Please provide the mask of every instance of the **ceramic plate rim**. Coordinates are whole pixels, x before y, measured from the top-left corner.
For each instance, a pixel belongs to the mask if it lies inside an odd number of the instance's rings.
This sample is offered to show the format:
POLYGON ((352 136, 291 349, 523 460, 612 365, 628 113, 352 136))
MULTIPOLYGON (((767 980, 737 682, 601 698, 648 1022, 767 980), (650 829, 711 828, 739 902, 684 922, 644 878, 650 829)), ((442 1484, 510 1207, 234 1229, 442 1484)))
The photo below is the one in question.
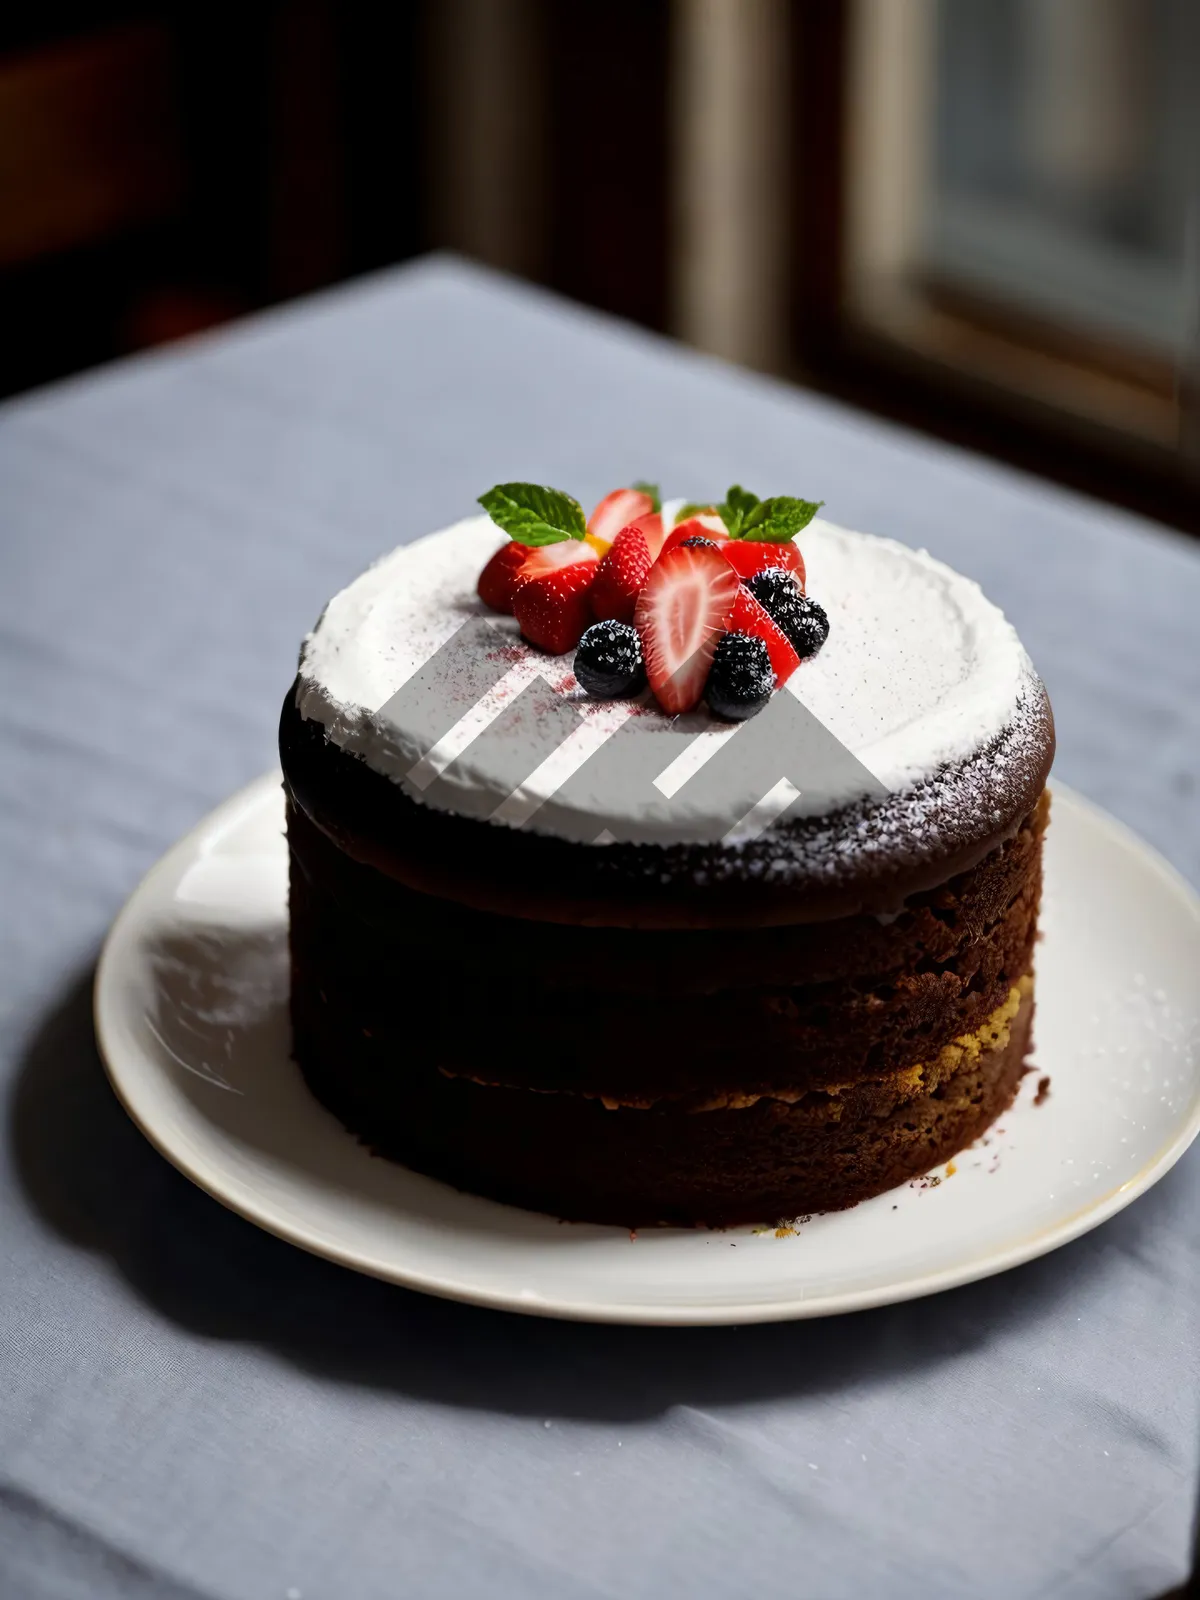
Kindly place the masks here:
MULTIPOLYGON (((152 865, 132 892, 108 930, 97 965, 93 991, 93 1015, 99 1051, 111 1086, 128 1115, 154 1148, 196 1186, 237 1215, 292 1245, 354 1271, 418 1292, 487 1308, 560 1320, 646 1326, 710 1326, 800 1320, 843 1314, 923 1298, 1006 1272, 1072 1242, 1112 1218, 1166 1175, 1200 1134, 1200 1093, 1172 1136, 1136 1174, 1105 1195, 1026 1238, 951 1266, 865 1288, 810 1296, 661 1306, 613 1301, 523 1299, 514 1291, 486 1288, 465 1279, 412 1270, 319 1238, 239 1190, 238 1180, 188 1156, 140 1105, 135 1072, 121 1063, 116 969, 143 902, 198 840, 210 835, 233 814, 252 807, 283 781, 277 768, 256 778, 207 813, 152 865)), ((1200 895, 1164 857, 1128 826, 1056 778, 1051 785, 1056 802, 1078 810, 1162 884, 1200 925, 1200 895)))

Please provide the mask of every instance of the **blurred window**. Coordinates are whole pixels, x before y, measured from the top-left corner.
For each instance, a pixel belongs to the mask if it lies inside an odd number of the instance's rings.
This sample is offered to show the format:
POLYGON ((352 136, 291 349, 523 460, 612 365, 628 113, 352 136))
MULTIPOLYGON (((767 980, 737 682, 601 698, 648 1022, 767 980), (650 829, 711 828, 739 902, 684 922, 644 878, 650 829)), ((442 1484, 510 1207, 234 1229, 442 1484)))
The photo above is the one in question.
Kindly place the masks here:
POLYGON ((1171 354, 1181 348, 1191 332, 1196 289, 1187 225, 1198 136, 1194 115, 1200 99, 1196 59, 1187 49, 1192 0, 944 0, 938 7, 934 147, 924 249, 931 268, 1092 332, 1125 334, 1171 354))
POLYGON ((847 289, 852 316, 929 357, 1008 389, 1173 449, 1186 447, 1185 406, 1196 373, 1200 309, 1200 2, 1194 0, 860 0, 853 12, 850 95, 847 289))

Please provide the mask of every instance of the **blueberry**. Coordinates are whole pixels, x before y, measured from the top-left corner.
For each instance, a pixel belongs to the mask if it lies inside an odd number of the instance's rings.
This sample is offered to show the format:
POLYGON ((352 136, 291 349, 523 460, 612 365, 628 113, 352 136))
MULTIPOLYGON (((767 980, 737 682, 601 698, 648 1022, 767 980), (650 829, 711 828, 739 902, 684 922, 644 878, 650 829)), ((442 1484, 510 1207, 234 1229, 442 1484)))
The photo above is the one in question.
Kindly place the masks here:
POLYGON ((692 548, 715 547, 716 541, 699 534, 694 534, 680 542, 680 548, 692 548))
POLYGON ((578 684, 592 697, 606 699, 622 698, 637 693, 645 684, 645 670, 639 637, 632 624, 605 619, 592 625, 582 634, 574 660, 574 672, 578 684))
POLYGON ((713 714, 725 720, 736 721, 746 720, 759 712, 770 700, 774 687, 774 674, 766 644, 758 637, 738 632, 723 634, 715 652, 706 687, 706 698, 713 714))

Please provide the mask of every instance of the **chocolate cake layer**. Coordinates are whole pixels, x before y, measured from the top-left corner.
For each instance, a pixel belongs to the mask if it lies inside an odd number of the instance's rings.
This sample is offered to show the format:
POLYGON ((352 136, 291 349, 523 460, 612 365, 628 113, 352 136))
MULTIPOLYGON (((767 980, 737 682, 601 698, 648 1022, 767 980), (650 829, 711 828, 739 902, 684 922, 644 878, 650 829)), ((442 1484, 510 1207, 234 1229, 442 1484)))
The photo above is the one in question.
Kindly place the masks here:
POLYGON ((313 1093, 375 1152, 471 1191, 562 1217, 628 1225, 761 1223, 845 1207, 927 1172, 969 1144, 1010 1104, 1023 1074, 1033 1012, 1032 984, 1026 979, 973 1037, 939 1056, 946 1073, 925 1069, 866 1094, 790 1102, 765 1097, 737 1109, 682 1110, 674 1105, 610 1109, 594 1098, 483 1085, 446 1076, 419 1060, 387 1064, 354 1046, 340 1020, 312 986, 298 981, 293 997, 297 1060, 313 1093))
POLYGON ((317 983, 333 1013, 345 1018, 357 1052, 381 1072, 416 1059, 448 1072, 508 1086, 584 1093, 627 1104, 645 1104, 667 1097, 703 1102, 715 1095, 825 1089, 904 1069, 974 1028, 1000 1004, 1014 982, 1031 969, 1041 882, 1040 853, 1048 803, 1044 799, 1011 839, 974 868, 921 897, 887 924, 867 915, 815 926, 736 931, 571 929, 482 913, 417 893, 346 855, 294 804, 288 804, 293 952, 298 982, 317 983))
POLYGON ((293 1051, 314 1093, 374 1150, 466 1188, 565 1216, 621 1223, 755 1221, 848 1205, 934 1166, 974 1138, 1014 1095, 1028 1041, 1052 729, 1047 708, 1011 746, 930 784, 919 805, 911 795, 772 830, 750 845, 588 846, 427 809, 299 718, 289 696, 281 724, 290 862, 293 1051), (948 799, 965 782, 994 791, 990 830, 956 830, 948 799))
POLYGON ((1016 832, 1044 789, 1055 749, 1050 704, 1038 684, 1035 697, 1022 702, 1010 727, 978 753, 909 789, 826 816, 781 823, 748 843, 630 844, 587 847, 526 827, 508 827, 428 807, 339 747, 320 724, 302 718, 289 691, 279 724, 281 760, 291 797, 347 854, 419 892, 486 911, 575 926, 702 928, 790 925, 834 920, 863 912, 888 915, 902 911, 908 899, 970 869, 1016 832))

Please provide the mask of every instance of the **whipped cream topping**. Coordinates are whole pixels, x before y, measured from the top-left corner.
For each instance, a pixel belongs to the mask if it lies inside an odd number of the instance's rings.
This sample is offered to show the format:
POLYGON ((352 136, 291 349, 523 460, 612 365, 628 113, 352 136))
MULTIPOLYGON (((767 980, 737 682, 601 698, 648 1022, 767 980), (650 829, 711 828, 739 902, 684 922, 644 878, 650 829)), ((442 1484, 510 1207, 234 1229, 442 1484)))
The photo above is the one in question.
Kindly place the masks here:
POLYGON ((807 568, 807 590, 828 613, 831 633, 822 651, 798 668, 780 694, 792 694, 851 756, 864 781, 835 793, 782 779, 766 792, 749 762, 744 793, 733 798, 726 783, 718 801, 697 775, 739 728, 710 718, 703 707, 684 718, 668 718, 647 694, 637 701, 591 702, 574 684, 570 656, 550 657, 521 641, 514 620, 489 614, 474 594, 478 573, 505 537, 487 517, 473 517, 388 554, 332 599, 301 651, 297 703, 302 716, 320 723, 332 741, 401 785, 416 800, 473 817, 592 841, 751 838, 786 810, 789 817, 822 814, 867 793, 901 792, 978 753, 1010 727, 1037 680, 1014 629, 975 584, 923 552, 817 520, 799 537, 807 568), (639 736, 670 734, 641 746, 656 769, 650 787, 588 786, 588 759, 622 728, 639 736), (548 752, 528 771, 512 757, 523 719, 548 752))

